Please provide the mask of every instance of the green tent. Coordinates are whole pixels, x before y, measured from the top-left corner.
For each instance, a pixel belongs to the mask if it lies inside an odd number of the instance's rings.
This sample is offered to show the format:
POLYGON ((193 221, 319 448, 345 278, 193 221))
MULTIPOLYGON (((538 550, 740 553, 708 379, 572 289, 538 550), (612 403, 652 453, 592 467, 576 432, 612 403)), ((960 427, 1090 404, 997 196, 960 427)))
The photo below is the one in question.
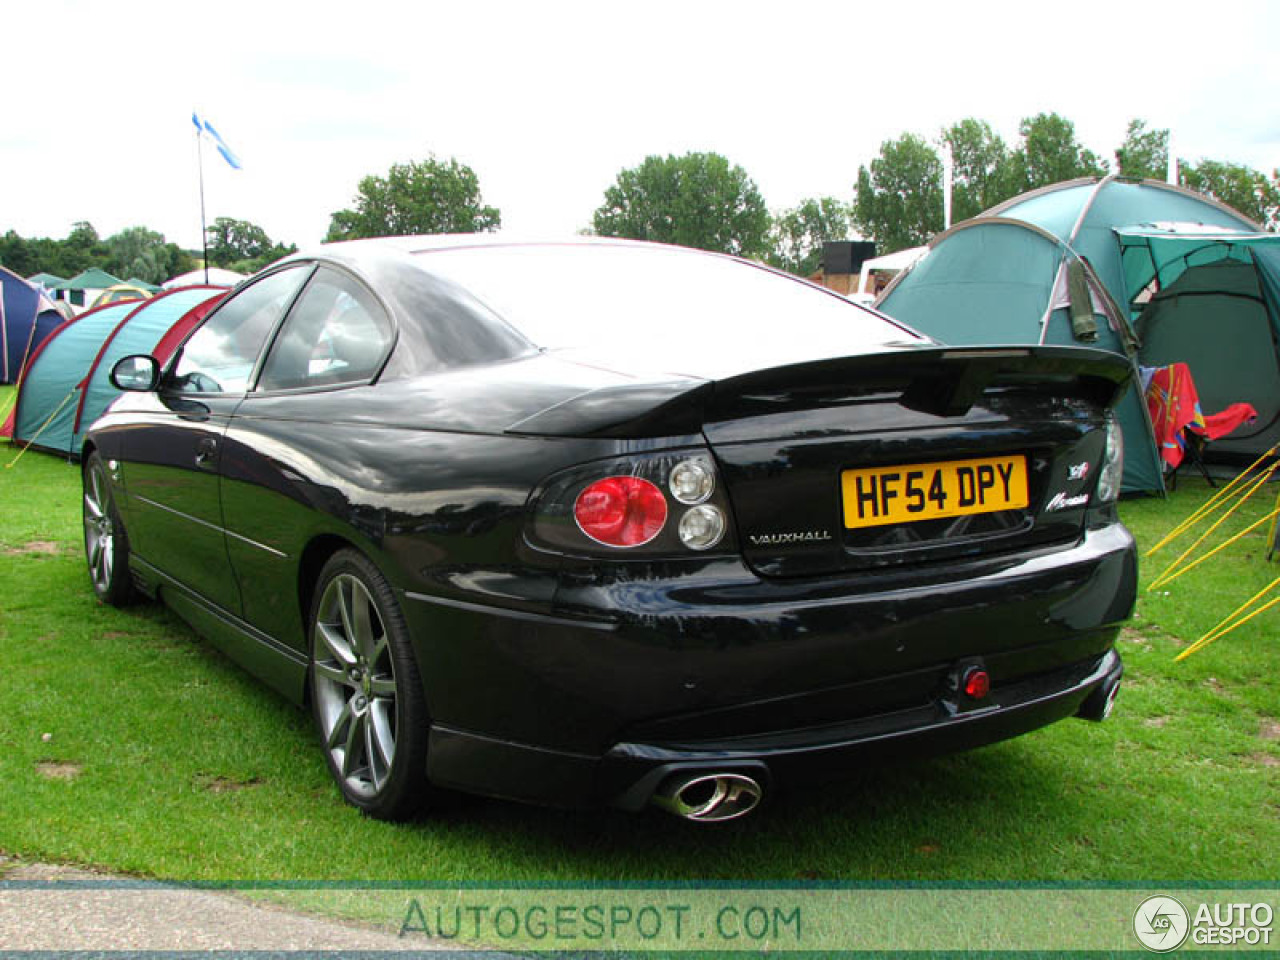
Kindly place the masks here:
POLYGON ((33 285, 50 290, 65 282, 65 278, 60 277, 52 274, 41 272, 27 278, 27 281, 33 285))
POLYGON ((100 268, 92 267, 58 285, 60 289, 71 290, 102 289, 122 283, 120 279, 113 276, 100 268))
POLYGON ((85 305, 86 297, 86 291, 92 291, 96 293, 121 283, 123 281, 96 267, 92 267, 57 285, 53 289, 67 292, 72 303, 79 307, 85 305))
MULTIPOLYGON (((1261 228, 1241 214, 1209 198, 1175 186, 1152 181, 1126 181, 1113 176, 1064 182, 1017 197, 936 237, 927 255, 893 281, 876 303, 883 312, 949 344, 1045 343, 1090 345, 1127 356, 1135 366, 1135 384, 1140 383, 1139 364, 1153 366, 1175 359, 1186 360, 1199 387, 1195 351, 1182 342, 1183 355, 1161 359, 1144 354, 1138 320, 1162 278, 1154 273, 1142 281, 1135 248, 1127 252, 1119 232, 1126 230, 1174 235, 1257 236, 1261 228)), ((1136 384, 1117 411, 1126 440, 1125 491, 1164 491, 1163 474, 1145 403, 1136 384)), ((1261 381, 1230 399, 1250 401, 1263 412, 1263 404, 1254 399, 1267 388, 1261 381)), ((1194 326, 1206 341, 1214 337, 1211 317, 1194 326)), ((1217 412, 1218 405, 1202 392, 1205 413, 1217 412)), ((1169 266, 1162 277, 1171 284, 1169 266)))
POLYGON ((1258 410, 1258 419, 1214 443, 1213 455, 1251 461, 1280 443, 1280 234, 1200 230, 1175 224, 1117 230, 1130 306, 1141 345, 1138 356, 1144 366, 1158 366, 1181 360, 1189 365, 1204 412, 1216 412, 1239 400, 1249 402, 1258 410))

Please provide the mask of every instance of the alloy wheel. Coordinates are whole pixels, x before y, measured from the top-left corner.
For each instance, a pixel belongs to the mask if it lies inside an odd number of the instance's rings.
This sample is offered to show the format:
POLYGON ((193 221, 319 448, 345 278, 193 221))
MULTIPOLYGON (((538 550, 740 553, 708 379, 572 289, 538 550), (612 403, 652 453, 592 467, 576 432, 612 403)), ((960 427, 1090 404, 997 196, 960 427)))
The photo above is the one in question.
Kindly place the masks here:
POLYGON ((111 586, 115 560, 115 531, 112 516, 110 495, 106 478, 100 465, 95 462, 89 470, 89 483, 84 493, 83 508, 86 554, 90 575, 96 591, 100 594, 106 594, 111 586))
POLYGON ((342 572, 327 583, 319 605, 312 635, 315 699, 323 740, 348 789, 362 797, 375 797, 387 782, 394 761, 396 745, 396 680, 386 629, 374 599, 360 577, 342 572))

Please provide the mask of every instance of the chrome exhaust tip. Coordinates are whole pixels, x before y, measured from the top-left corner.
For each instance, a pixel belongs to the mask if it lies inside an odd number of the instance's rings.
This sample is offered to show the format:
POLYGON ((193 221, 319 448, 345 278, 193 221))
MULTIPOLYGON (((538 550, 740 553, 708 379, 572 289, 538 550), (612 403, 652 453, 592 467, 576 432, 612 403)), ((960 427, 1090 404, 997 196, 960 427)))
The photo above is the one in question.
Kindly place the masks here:
POLYGON ((664 781, 649 799, 652 804, 678 817, 699 822, 722 822, 745 816, 757 807, 763 798, 763 789, 758 781, 744 774, 727 772, 717 773, 696 772, 676 774, 664 781))
POLYGON ((1106 682, 1087 697, 1077 712, 1077 717, 1094 722, 1101 722, 1109 718, 1113 710, 1120 687, 1120 677, 1116 676, 1106 682))

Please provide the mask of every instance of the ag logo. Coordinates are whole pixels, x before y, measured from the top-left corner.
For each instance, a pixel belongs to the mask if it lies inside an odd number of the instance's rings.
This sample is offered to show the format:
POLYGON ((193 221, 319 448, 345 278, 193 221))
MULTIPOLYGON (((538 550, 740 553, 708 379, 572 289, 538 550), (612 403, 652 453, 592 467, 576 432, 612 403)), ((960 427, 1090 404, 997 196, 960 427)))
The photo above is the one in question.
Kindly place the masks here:
POLYGON ((1187 937, 1189 929, 1189 914, 1178 900, 1169 896, 1157 895, 1148 898, 1141 903, 1135 912, 1133 920, 1134 931, 1141 944, 1149 950, 1160 953, 1172 951, 1181 945, 1187 937))

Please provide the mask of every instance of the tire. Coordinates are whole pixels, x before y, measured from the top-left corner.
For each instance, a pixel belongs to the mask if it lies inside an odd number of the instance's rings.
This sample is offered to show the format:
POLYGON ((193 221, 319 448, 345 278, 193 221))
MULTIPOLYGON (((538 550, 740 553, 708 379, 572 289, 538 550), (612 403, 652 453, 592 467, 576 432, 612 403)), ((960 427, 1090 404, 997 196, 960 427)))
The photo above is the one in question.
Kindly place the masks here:
POLYGON ((94 452, 88 458, 83 474, 82 512, 87 566, 95 594, 102 602, 119 607, 127 605, 135 598, 134 586, 128 563, 130 551, 127 533, 115 504, 107 468, 98 453, 94 452))
POLYGON ((312 710, 328 768, 344 799, 371 817, 384 820, 407 820, 422 811, 431 794, 425 775, 430 720, 407 628, 392 588, 374 564, 358 551, 347 549, 337 552, 320 571, 308 622, 310 653, 308 680, 312 710))

